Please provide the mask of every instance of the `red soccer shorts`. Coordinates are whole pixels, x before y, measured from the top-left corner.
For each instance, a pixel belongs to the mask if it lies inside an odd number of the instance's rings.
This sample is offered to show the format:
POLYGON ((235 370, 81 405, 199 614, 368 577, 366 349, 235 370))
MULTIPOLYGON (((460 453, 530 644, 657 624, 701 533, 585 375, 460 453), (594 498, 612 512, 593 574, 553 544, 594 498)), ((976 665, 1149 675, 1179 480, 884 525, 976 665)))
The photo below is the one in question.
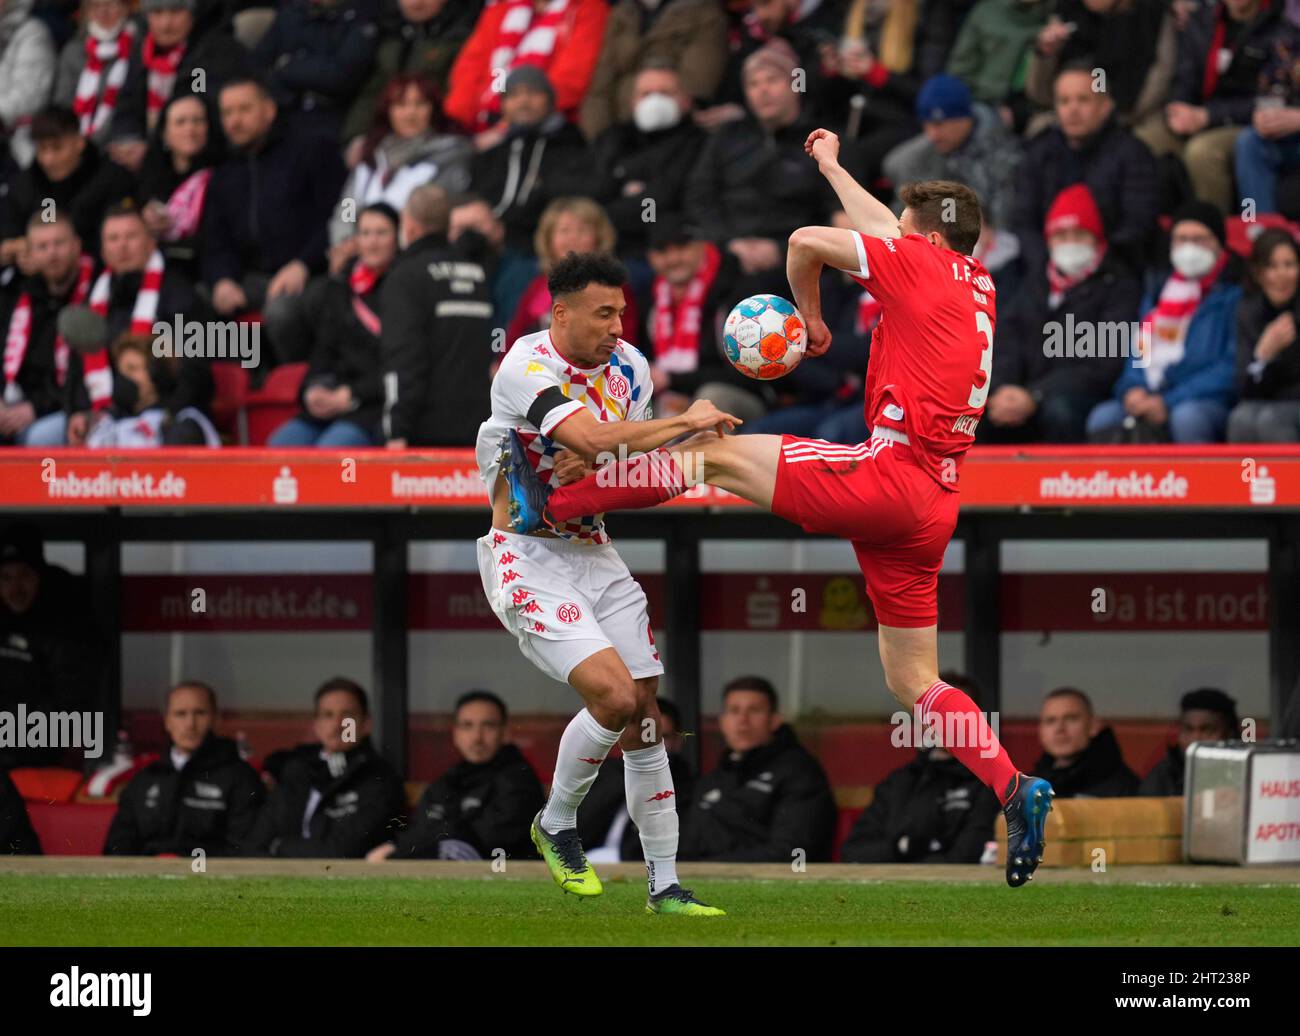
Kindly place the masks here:
POLYGON ((852 542, 878 622, 885 626, 913 628, 938 624, 937 582, 945 551, 956 525, 960 494, 943 488, 913 460, 909 444, 889 438, 876 437, 855 447, 783 435, 771 511, 813 533, 837 536, 852 542))

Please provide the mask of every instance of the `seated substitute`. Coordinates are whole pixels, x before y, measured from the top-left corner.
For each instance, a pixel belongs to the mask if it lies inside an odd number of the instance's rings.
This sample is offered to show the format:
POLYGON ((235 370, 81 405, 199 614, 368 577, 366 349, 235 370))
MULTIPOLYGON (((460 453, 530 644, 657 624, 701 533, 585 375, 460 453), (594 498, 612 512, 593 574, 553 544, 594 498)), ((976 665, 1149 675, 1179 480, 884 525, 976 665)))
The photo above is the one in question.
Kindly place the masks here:
POLYGON ((471 690, 460 696, 456 705, 451 739, 462 760, 427 787, 415 809, 410 826, 366 855, 369 862, 407 858, 476 860, 492 858, 497 850, 503 850, 508 858, 537 858, 528 830, 533 817, 545 804, 544 790, 535 772, 516 746, 506 740, 508 715, 506 702, 488 690, 471 690))
POLYGON ((1040 709, 1040 740, 1044 752, 1031 773, 1050 780, 1059 797, 1120 797, 1135 795, 1139 780, 1124 762, 1114 732, 1095 715, 1091 701, 1085 693, 1075 688, 1063 687, 1049 692, 1040 709))
POLYGON ((315 732, 320 742, 302 745, 267 764, 277 781, 250 836, 248 854, 284 857, 359 858, 388 838, 405 809, 404 787, 398 773, 376 751, 369 737, 371 725, 368 696, 359 683, 337 676, 323 683, 315 695, 315 732))
POLYGON ((165 855, 192 856, 196 848, 211 856, 239 856, 265 797, 265 789, 256 771, 242 759, 234 740, 216 735, 217 697, 212 687, 197 681, 183 681, 168 692, 164 707, 164 725, 171 745, 163 756, 135 774, 120 794, 117 809, 104 844, 104 855, 165 855))
MULTIPOLYGON (((873 800, 861 814, 841 849, 841 861, 856 863, 979 863, 986 843, 993 838, 999 803, 990 790, 943 747, 918 745, 915 758, 891 773, 876 787, 873 800)), ((966 692, 977 704, 982 696, 977 683, 960 673, 941 673, 943 681, 966 692)))
POLYGON ((808 862, 829 861, 837 811, 829 782, 819 762, 800 743, 779 712, 778 696, 771 682, 760 676, 745 676, 731 680, 724 689, 719 726, 727 749, 716 770, 701 777, 696 786, 693 803, 682 819, 680 857, 690 860, 789 862, 800 849, 808 862))

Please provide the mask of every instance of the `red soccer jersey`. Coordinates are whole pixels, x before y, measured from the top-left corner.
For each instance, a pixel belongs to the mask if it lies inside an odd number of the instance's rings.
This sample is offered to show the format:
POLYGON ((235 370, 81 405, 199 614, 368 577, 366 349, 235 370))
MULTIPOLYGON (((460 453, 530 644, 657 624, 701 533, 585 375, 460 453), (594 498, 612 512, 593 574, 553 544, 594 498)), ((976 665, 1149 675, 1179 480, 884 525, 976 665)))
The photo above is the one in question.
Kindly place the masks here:
POLYGON ((865 390, 865 417, 868 428, 879 425, 906 432, 920 465, 945 488, 957 491, 960 464, 972 441, 989 389, 996 310, 993 280, 978 260, 931 244, 919 233, 900 238, 875 238, 855 232, 860 268, 853 276, 882 304, 882 315, 873 333, 865 390))

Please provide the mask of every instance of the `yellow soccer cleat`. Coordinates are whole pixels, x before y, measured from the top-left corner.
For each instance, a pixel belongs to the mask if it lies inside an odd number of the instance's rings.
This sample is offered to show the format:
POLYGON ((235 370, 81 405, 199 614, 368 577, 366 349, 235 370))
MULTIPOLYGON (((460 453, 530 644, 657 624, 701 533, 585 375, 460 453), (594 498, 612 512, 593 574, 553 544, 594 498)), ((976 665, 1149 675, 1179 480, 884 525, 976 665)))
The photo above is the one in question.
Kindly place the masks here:
POLYGON ((530 830, 531 840, 544 861, 557 885, 565 892, 587 897, 599 895, 603 892, 602 883, 587 861, 575 827, 552 835, 541 826, 541 811, 532 822, 530 830))
POLYGON ((678 884, 673 884, 659 894, 650 896, 646 904, 646 912, 654 914, 675 914, 689 916, 726 916, 724 910, 707 905, 696 899, 691 891, 683 888, 678 884))

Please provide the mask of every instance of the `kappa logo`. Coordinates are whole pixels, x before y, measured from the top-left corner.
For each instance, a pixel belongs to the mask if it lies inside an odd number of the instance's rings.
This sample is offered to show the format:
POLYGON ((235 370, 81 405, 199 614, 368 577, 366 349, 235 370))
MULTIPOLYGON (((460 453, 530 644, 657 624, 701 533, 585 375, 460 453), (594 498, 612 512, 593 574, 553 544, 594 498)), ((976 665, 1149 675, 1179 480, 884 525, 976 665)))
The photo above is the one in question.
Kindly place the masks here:
POLYGON ((498 560, 499 565, 508 565, 519 559, 519 556, 507 550, 498 560))
POLYGON ((628 380, 621 374, 611 372, 607 378, 607 386, 609 394, 612 398, 620 401, 626 399, 629 393, 630 388, 628 380))
POLYGON ((532 600, 523 606, 521 610, 523 613, 532 614, 542 611, 542 607, 536 600, 532 600))
POLYGON ((498 546, 506 542, 506 537, 500 533, 495 533, 491 542, 493 546, 498 546))
POLYGON ((544 365, 536 361, 530 361, 525 368, 525 375, 537 374, 541 374, 545 373, 546 369, 544 365))
POLYGON ((521 578, 520 574, 512 569, 503 574, 502 579, 502 586, 515 579, 521 578))
POLYGON ((556 617, 562 622, 568 624, 572 624, 581 620, 582 616, 581 610, 577 604, 572 602, 565 602, 556 609, 556 617))
POLYGON ((657 793, 644 801, 648 802, 663 801, 674 796, 675 792, 671 788, 657 793))
POLYGON ((518 606, 527 600, 532 596, 530 592, 525 589, 521 588, 514 591, 512 598, 512 606, 518 606))

